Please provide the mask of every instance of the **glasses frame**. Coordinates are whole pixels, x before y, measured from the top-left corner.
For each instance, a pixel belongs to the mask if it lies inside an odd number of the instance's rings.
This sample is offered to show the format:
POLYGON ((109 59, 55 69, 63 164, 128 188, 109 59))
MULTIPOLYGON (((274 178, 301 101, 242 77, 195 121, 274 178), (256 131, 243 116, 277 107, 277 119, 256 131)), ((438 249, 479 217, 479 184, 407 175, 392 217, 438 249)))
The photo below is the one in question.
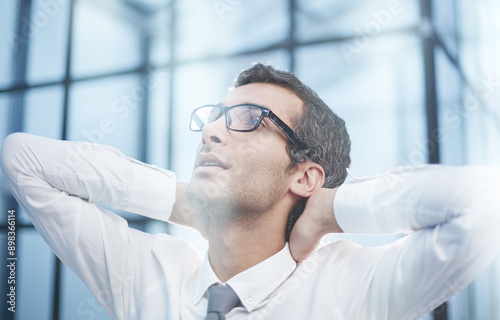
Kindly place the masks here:
POLYGON ((219 109, 219 113, 212 122, 220 118, 222 114, 226 114, 226 126, 229 130, 239 132, 249 132, 253 131, 257 129, 261 123, 264 117, 268 118, 279 128, 298 150, 304 150, 308 147, 299 139, 294 131, 282 120, 272 112, 269 108, 263 107, 259 105, 248 103, 244 103, 226 107, 218 105, 204 105, 193 110, 191 114, 190 130, 196 132, 201 132, 205 124, 198 129, 193 129, 191 123, 196 120, 193 117, 198 110, 203 108, 210 107, 215 107, 219 109), (241 130, 242 129, 232 129, 228 122, 227 112, 233 108, 241 106, 248 106, 255 107, 261 110, 262 113, 259 119, 256 123, 253 128, 241 130))

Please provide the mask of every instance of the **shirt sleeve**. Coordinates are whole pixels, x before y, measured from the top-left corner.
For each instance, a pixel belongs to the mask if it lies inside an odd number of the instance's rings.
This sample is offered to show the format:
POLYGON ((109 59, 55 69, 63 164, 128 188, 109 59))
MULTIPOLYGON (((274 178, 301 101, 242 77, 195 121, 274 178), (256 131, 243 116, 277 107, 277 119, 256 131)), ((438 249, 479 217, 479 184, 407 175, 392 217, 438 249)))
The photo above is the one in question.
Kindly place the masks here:
POLYGON ((175 200, 175 175, 171 172, 127 158, 114 148, 93 144, 52 140, 23 133, 16 133, 7 137, 3 144, 0 163, 7 182, 14 196, 41 235, 57 256, 74 272, 82 279, 105 307, 115 318, 123 318, 124 304, 128 292, 133 290, 133 279, 137 260, 143 259, 145 254, 153 245, 153 236, 128 228, 127 222, 119 216, 100 207, 96 203, 110 204, 112 208, 124 210, 162 220, 168 220, 175 200))
POLYGON ((352 276, 347 271, 344 278, 356 284, 358 291, 353 295, 345 294, 343 298, 352 299, 350 312, 362 318, 366 316, 382 315, 388 319, 414 319, 431 310, 473 281, 492 261, 500 252, 500 167, 448 167, 436 165, 427 165, 410 168, 397 168, 382 175, 347 183, 339 188, 334 203, 334 211, 340 227, 347 233, 382 234, 401 233, 408 234, 394 243, 379 248, 366 248, 358 247, 345 256, 346 263, 357 264, 352 270, 358 270, 359 274, 352 276))

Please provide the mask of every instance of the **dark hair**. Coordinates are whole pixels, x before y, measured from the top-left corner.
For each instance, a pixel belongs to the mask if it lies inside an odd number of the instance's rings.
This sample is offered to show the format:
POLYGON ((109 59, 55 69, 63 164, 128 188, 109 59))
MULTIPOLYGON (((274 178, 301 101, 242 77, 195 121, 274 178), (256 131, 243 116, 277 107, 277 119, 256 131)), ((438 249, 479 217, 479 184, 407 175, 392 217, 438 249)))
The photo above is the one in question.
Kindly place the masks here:
MULTIPOLYGON (((350 138, 345 126, 345 122, 334 113, 319 97, 314 91, 304 84, 291 72, 277 70, 271 66, 257 63, 250 68, 242 71, 234 81, 233 87, 238 87, 252 83, 265 83, 274 84, 290 90, 303 101, 305 110, 302 116, 291 125, 297 135, 307 146, 306 150, 299 151, 290 142, 287 147, 291 162, 289 169, 293 168, 296 164, 311 161, 319 164, 325 169, 325 181, 323 187, 334 188, 341 185, 345 180, 350 162, 350 138)), ((304 210, 308 198, 303 198, 290 212, 287 224, 286 238, 287 242, 293 226, 304 210)))

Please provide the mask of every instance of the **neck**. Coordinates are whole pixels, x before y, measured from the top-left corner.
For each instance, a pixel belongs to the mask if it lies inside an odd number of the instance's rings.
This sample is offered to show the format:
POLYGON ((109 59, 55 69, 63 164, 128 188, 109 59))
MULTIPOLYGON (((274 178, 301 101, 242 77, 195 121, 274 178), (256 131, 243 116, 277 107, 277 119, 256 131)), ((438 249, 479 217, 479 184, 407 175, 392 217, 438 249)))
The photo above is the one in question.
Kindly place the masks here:
POLYGON ((221 223, 211 223, 209 234, 209 257, 212 268, 220 281, 225 282, 234 276, 246 270, 270 257, 280 251, 285 245, 285 231, 286 221, 274 221, 268 217, 275 217, 278 215, 268 214, 252 221, 247 220, 238 222, 232 221, 221 223))

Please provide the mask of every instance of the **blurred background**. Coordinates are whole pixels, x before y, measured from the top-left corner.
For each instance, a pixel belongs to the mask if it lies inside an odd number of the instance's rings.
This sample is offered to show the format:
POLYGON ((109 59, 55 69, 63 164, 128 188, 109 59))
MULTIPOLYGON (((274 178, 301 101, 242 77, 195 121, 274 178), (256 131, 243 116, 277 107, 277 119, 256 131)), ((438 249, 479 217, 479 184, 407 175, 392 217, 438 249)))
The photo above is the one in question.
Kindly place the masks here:
MULTIPOLYGON (((500 165, 500 2, 496 0, 349 0, 278 0, 272 1, 204 0, 1 0, 0 5, 0 141, 11 132, 22 131, 53 138, 101 143, 117 147, 128 156, 175 171, 180 181, 189 181, 199 134, 188 131, 190 110, 222 98, 238 72, 257 61, 270 63, 281 69, 292 71, 316 91, 337 114, 346 120, 352 139, 352 176, 357 177, 380 173, 392 167, 430 163, 457 165, 500 165)), ((5 302, 1 303, 0 319, 111 319, 85 286, 54 256, 11 196, 2 177, 0 189, 0 265, 2 301, 6 298, 7 209, 15 209, 17 218, 16 314, 8 312, 5 302)), ((500 319, 500 259, 497 259, 477 280, 424 319, 500 319)), ((132 227, 152 233, 167 232, 186 238, 202 253, 208 246, 193 231, 123 212, 118 212, 129 220, 132 227)), ((346 236, 366 245, 378 245, 393 240, 396 236, 346 236)))

